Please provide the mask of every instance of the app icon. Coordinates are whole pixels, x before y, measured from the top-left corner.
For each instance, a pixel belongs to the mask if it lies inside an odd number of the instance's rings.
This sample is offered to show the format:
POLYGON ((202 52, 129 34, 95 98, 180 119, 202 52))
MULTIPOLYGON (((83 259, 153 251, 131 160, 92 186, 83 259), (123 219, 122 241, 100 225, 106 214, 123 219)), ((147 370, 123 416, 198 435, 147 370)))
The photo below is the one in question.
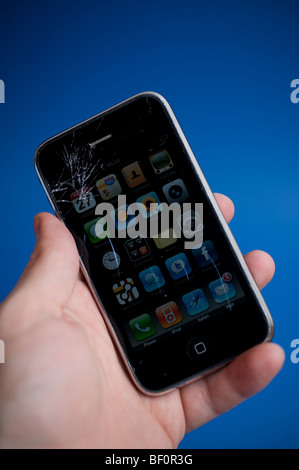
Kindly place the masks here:
POLYGON ((222 275, 222 279, 226 282, 230 282, 232 278, 232 274, 228 272, 226 272, 222 275))
POLYGON ((134 224, 135 216, 134 214, 128 214, 128 209, 129 205, 124 205, 119 208, 112 211, 111 216, 114 223, 117 229, 117 230, 121 231, 126 229, 130 224, 134 224))
POLYGON ((177 202, 181 202, 185 200, 189 197, 189 194, 186 187, 184 183, 181 179, 177 179, 163 186, 163 188, 162 188, 166 198, 169 203, 177 202))
POLYGON ((183 253, 179 253, 179 254, 167 259, 165 263, 168 270, 172 278, 172 279, 176 280, 188 275, 192 270, 191 266, 185 254, 183 253))
POLYGON ((120 256, 114 251, 109 251, 103 255, 102 261, 105 268, 109 270, 113 270, 118 268, 120 264, 120 256))
POLYGON ((161 211, 161 208, 159 207, 160 203, 160 201, 156 193, 154 192, 150 192, 142 196, 137 199, 137 203, 142 203, 145 207, 145 209, 140 211, 144 217, 151 217, 151 216, 156 214, 161 211))
POLYGON ((236 295, 236 292, 232 283, 230 282, 226 282, 221 278, 214 281, 209 284, 209 288, 212 294, 214 299, 217 303, 221 303, 226 301, 232 298, 236 295))
POLYGON ((113 291, 115 294, 118 301, 120 305, 125 305, 135 300, 139 297, 139 292, 132 278, 127 278, 117 283, 116 282, 113 286, 113 291))
POLYGON ((122 189, 116 175, 112 174, 111 174, 97 181, 96 185, 99 192, 103 200, 108 200, 116 196, 121 193, 122 189))
POLYGON ((99 217, 89 222, 84 225, 84 229, 90 241, 94 244, 99 242, 103 240, 107 237, 109 237, 109 233, 106 221, 101 217, 99 217))
POLYGON ((77 213, 82 213, 96 206, 96 201, 92 193, 89 188, 85 187, 80 190, 73 192, 70 196, 70 198, 74 206, 77 213))
POLYGON ((146 240, 144 238, 138 237, 139 238, 127 240, 124 245, 129 256, 132 261, 137 261, 143 258, 151 253, 151 251, 146 240))
POLYGON ((218 260, 218 254, 213 243, 209 240, 205 241, 204 241, 202 245, 198 248, 193 248, 192 251, 193 254, 197 263, 200 267, 204 267, 209 265, 213 263, 218 260))
POLYGON ((150 162, 155 172, 155 173, 159 174, 173 167, 173 163, 167 151, 166 150, 162 150, 150 156, 150 162))
POLYGON ((182 300, 186 308, 189 315, 191 316, 196 315, 208 309, 209 308, 209 304, 206 298, 202 289, 194 289, 196 290, 190 292, 186 294, 182 297, 182 300))
POLYGON ((182 321, 182 316, 175 302, 172 301, 159 307, 155 310, 157 316, 163 328, 168 328, 182 321))
POLYGON ((165 280, 163 276, 159 267, 157 266, 153 266, 149 268, 140 272, 139 277, 143 285, 144 289, 148 292, 152 292, 160 288, 165 285, 165 280))
POLYGON ((158 233, 158 237, 153 237, 154 243, 155 241, 156 247, 160 250, 167 247, 167 246, 171 245, 177 241, 177 237, 172 228, 168 229, 170 230, 163 230, 163 232, 158 233))
POLYGON ((127 166, 122 169, 122 172, 129 187, 133 188, 147 181, 144 175, 138 162, 135 162, 127 166))
POLYGON ((134 335, 135 339, 139 340, 139 341, 144 339, 155 334, 156 333, 156 329, 152 321, 150 316, 148 314, 144 314, 132 319, 129 323, 129 325, 134 335))

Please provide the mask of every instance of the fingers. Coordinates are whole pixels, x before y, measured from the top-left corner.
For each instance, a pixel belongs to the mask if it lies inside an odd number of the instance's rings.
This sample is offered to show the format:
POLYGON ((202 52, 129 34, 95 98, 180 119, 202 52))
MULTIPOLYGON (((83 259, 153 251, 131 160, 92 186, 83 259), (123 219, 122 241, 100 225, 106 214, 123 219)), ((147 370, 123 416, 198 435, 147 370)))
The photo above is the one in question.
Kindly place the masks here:
MULTIPOLYGON (((271 256, 265 252, 258 250, 256 250, 249 253, 244 256, 246 262, 260 290, 268 284, 272 278, 274 274, 275 270, 275 265, 273 260, 271 256)), ((215 193, 214 195, 219 206, 227 222, 230 222, 234 215, 234 206, 232 201, 226 196, 221 194, 215 193)))
POLYGON ((245 255, 244 258, 259 288, 260 289, 264 288, 268 282, 269 283, 273 276, 275 271, 275 265, 273 260, 271 256, 267 253, 259 250, 255 250, 245 255))
MULTIPOLYGON (((181 393, 185 413, 188 432, 200 426, 237 405, 266 387, 282 367, 284 360, 284 353, 280 346, 273 344, 261 344, 242 354, 226 367, 203 379, 182 388, 181 393)), ((263 251, 255 250, 243 256, 260 290, 272 279, 275 269, 275 265, 272 257, 263 251)), ((230 222, 234 214, 234 206, 231 200, 222 194, 214 194, 217 202, 227 222, 230 222)))
POLYGON ((232 201, 227 196, 217 193, 214 194, 214 195, 217 202, 225 218, 228 223, 230 222, 234 215, 234 205, 232 201))
POLYGON ((79 264, 77 250, 73 239, 70 233, 58 219, 51 214, 41 213, 36 216, 34 223, 35 229, 37 233, 37 242, 34 251, 26 268, 14 290, 12 292, 5 303, 6 311, 9 306, 9 322, 15 322, 19 326, 31 323, 37 316, 46 312, 57 313, 67 302, 71 294, 78 276, 79 264))
POLYGON ((242 402, 246 399, 265 388, 280 370, 284 361, 284 353, 281 347, 275 344, 268 343, 259 345, 242 354, 226 367, 215 373, 205 378, 187 386, 181 389, 181 394, 184 407, 188 432, 204 424, 219 415, 224 413, 242 402), (200 397, 205 398, 200 401, 200 397))

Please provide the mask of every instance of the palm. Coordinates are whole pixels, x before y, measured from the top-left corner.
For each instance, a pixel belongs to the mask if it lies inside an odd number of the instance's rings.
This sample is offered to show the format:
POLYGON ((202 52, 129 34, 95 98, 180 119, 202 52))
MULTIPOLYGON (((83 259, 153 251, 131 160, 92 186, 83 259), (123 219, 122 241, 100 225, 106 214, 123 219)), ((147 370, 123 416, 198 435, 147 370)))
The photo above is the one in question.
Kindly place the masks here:
MULTIPOLYGON (((231 408, 266 386, 283 364, 283 354, 280 348, 273 344, 260 345, 245 353, 225 368, 205 378, 162 396, 150 397, 140 393, 131 380, 113 344, 90 290, 78 274, 78 256, 71 236, 58 220, 48 214, 39 215, 40 235, 32 259, 15 289, 2 306, 0 316, 1 337, 5 340, 7 357, 14 357, 1 371, 0 382, 0 415, 2 426, 0 445, 23 447, 74 447, 159 448, 176 447, 186 431, 192 430, 231 408)), ((253 252, 245 259, 261 289, 271 278, 274 270, 272 259, 263 252, 253 252)), ((233 206, 228 200, 218 196, 218 201, 228 221, 233 216, 233 206)))

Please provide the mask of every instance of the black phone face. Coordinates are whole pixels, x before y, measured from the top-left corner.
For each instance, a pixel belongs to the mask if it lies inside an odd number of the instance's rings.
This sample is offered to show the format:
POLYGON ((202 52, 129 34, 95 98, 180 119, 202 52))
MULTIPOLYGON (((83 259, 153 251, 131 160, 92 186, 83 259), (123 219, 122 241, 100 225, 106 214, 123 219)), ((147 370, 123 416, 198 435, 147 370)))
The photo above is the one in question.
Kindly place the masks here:
POLYGON ((208 186, 167 102, 155 93, 142 93, 82 123, 42 144, 36 152, 35 164, 39 177, 56 212, 74 236, 85 273, 124 357, 138 386, 148 393, 159 393, 180 385, 230 360, 253 345, 271 339, 273 327, 269 312, 241 257, 235 242, 221 216, 208 186), (149 226, 154 217, 158 220, 157 233, 131 237, 127 232, 136 220, 127 208, 135 202, 144 204, 140 214, 149 226), (186 218, 171 217, 167 233, 159 225, 161 203, 168 204, 177 203, 177 208, 189 204, 186 218), (183 225, 188 222, 194 236, 202 237, 200 243, 186 249, 183 225), (200 215, 194 209, 196 203, 202 203, 203 211, 200 215), (181 225, 181 237, 176 231, 181 225))

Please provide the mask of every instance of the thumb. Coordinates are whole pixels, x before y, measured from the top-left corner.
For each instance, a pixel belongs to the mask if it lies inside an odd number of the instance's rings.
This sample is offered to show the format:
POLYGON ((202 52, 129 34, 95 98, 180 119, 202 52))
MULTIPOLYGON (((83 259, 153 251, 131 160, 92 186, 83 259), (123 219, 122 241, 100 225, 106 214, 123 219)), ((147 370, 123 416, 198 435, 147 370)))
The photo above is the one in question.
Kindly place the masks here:
POLYGON ((34 226, 37 242, 29 262, 16 286, 4 303, 3 316, 8 308, 9 312, 7 320, 14 323, 16 327, 31 325, 39 315, 44 313, 59 314, 61 310, 66 304, 70 297, 78 277, 79 265, 79 258, 75 243, 70 233, 56 217, 48 213, 39 213, 34 220, 34 226))

